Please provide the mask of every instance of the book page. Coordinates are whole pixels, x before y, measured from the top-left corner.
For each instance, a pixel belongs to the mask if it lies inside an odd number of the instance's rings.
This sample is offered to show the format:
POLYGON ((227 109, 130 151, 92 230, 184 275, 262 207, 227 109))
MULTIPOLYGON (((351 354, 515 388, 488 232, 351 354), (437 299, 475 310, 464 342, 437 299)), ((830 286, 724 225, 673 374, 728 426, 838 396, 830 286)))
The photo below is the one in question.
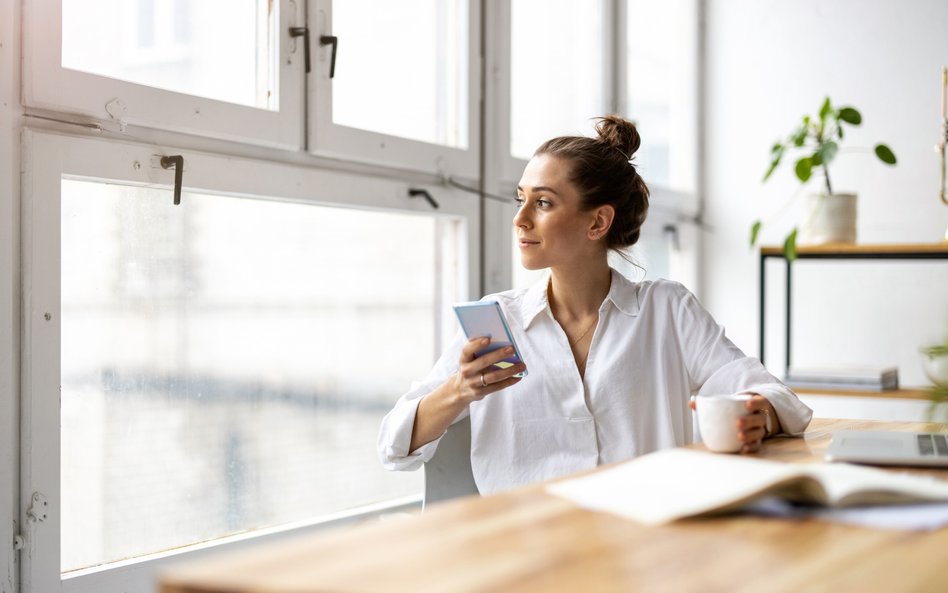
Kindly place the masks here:
POLYGON ((843 463, 806 464, 807 472, 824 486, 829 504, 833 506, 853 506, 948 500, 948 482, 927 476, 914 475, 843 463))
POLYGON ((571 500, 585 508, 618 514, 646 524, 658 524, 739 504, 771 487, 777 487, 800 477, 801 466, 759 460, 750 458, 681 449, 669 449, 643 456, 609 469, 591 475, 552 484, 547 488, 549 492, 571 500))
POLYGON ((609 469, 586 476, 556 483, 546 487, 550 493, 566 498, 585 508, 613 513, 647 524, 659 524, 686 517, 729 510, 761 497, 775 495, 788 500, 829 506, 941 500, 948 501, 948 482, 926 477, 904 475, 883 470, 844 464, 789 464, 733 455, 717 454, 685 449, 669 449, 643 456, 609 469))

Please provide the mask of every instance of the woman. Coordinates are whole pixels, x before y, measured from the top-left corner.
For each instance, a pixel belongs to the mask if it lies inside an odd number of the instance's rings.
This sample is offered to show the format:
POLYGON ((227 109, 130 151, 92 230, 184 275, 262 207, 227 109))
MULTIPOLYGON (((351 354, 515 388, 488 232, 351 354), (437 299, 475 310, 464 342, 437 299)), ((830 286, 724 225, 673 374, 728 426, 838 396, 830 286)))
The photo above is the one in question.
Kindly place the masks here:
POLYGON ((529 289, 509 291, 484 297, 499 302, 530 373, 522 378, 514 376, 525 370, 524 364, 497 371, 488 367, 512 353, 499 351, 475 358, 473 354, 487 343, 483 338, 466 341, 460 333, 422 383, 402 396, 381 424, 378 449, 384 467, 396 470, 417 469, 434 454, 438 441, 450 424, 470 414, 472 435, 471 463, 480 493, 489 493, 693 442, 694 430, 688 401, 693 394, 753 392, 737 430, 745 453, 757 451, 763 438, 777 434, 800 435, 809 423, 811 411, 755 359, 746 357, 724 334, 691 293, 680 284, 664 280, 632 283, 607 265, 607 252, 631 247, 638 240, 648 207, 648 189, 630 161, 641 141, 633 124, 617 116, 601 117, 597 126, 598 138, 559 137, 542 144, 528 164, 518 187, 519 209, 513 221, 518 236, 522 263, 528 269, 550 268, 549 276, 529 289))

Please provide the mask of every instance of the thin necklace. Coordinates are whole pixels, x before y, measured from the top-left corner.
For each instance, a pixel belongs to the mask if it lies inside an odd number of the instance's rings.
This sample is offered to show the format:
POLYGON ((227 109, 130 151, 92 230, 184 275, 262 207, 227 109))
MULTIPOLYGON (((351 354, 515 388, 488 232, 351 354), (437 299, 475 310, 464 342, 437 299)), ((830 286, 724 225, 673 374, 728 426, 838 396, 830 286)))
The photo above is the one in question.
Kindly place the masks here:
POLYGON ((592 323, 578 338, 569 343, 570 348, 572 348, 588 334, 597 323, 598 319, 592 323))

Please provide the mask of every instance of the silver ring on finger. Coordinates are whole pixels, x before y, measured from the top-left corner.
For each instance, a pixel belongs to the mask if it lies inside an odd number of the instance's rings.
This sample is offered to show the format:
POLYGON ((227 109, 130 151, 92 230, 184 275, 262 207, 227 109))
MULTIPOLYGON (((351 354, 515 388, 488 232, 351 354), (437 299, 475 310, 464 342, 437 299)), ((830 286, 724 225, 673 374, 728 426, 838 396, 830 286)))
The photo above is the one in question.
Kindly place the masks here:
POLYGON ((487 387, 488 385, 487 381, 486 383, 484 372, 480 374, 481 383, 480 387, 487 387))

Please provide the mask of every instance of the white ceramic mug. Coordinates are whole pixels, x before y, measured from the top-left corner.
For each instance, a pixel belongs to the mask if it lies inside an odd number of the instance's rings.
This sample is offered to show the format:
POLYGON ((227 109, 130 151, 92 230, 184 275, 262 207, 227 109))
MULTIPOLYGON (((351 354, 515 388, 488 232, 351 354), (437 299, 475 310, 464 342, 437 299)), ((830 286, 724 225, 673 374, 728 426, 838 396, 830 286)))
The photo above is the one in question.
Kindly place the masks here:
POLYGON ((715 452, 730 453, 738 452, 744 444, 739 440, 737 422, 740 417, 749 414, 746 405, 753 395, 747 394, 729 394, 727 395, 708 395, 695 397, 696 409, 700 434, 703 442, 708 449, 715 452))

